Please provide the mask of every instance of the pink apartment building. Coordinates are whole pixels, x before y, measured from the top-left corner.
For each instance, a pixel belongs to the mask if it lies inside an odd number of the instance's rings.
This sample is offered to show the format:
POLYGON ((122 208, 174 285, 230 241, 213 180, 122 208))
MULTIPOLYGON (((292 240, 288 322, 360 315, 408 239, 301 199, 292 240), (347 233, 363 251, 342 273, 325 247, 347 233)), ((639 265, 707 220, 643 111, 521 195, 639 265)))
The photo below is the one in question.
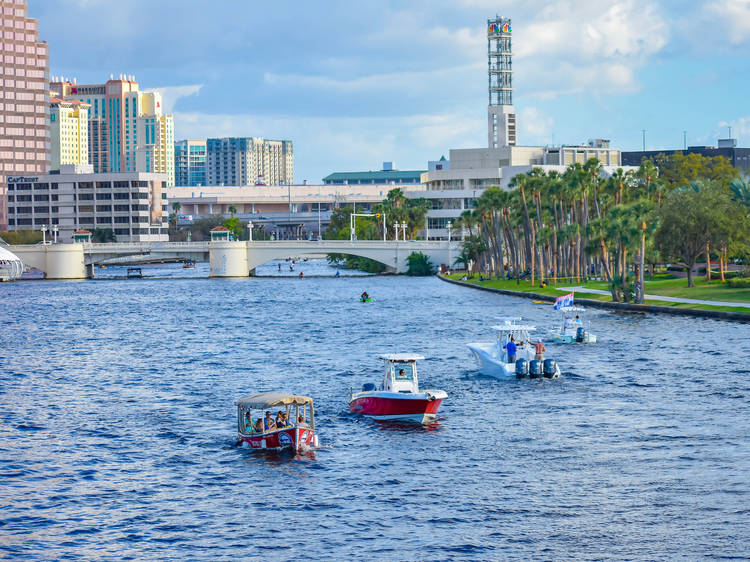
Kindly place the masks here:
POLYGON ((2 33, 0 42, 0 230, 8 230, 7 197, 7 177, 46 173, 49 165, 50 138, 49 133, 49 55, 47 43, 38 41, 38 21, 27 17, 27 0, 0 0, 0 21, 2 33))

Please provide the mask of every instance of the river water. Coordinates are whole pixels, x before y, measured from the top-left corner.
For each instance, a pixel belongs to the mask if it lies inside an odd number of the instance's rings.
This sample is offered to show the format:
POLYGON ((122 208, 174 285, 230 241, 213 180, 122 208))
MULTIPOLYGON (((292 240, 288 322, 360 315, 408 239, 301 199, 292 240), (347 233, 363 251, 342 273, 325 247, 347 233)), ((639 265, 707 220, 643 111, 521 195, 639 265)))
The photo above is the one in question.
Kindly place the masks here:
MULTIPOLYGON (((67 282, 29 281, 0 285, 0 555, 28 559, 343 559, 658 559, 750 556, 750 329, 747 325, 704 319, 591 311, 589 316, 600 343, 587 346, 547 346, 565 373, 557 380, 498 381, 476 375, 465 343, 493 338, 490 326, 497 315, 521 315, 540 326, 551 324, 551 306, 450 285, 434 278, 381 277, 358 278, 152 279, 67 282), (420 369, 421 386, 447 390, 437 423, 428 427, 361 420, 347 413, 348 389, 380 377, 380 352, 416 352, 427 356, 420 369), (314 396, 321 448, 308 454, 264 454, 236 447, 236 398, 272 389, 314 396), (375 298, 373 304, 357 302, 363 289, 375 298)), ((176 265, 166 265, 155 276, 183 275, 176 265)))

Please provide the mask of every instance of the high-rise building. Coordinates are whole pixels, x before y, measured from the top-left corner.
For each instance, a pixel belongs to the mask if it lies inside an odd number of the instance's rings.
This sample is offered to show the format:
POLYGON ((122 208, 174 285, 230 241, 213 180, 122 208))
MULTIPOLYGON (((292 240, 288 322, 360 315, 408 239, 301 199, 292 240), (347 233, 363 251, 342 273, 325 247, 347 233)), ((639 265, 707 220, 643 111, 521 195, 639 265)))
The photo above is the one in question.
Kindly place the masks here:
POLYGON ((511 40, 512 28, 510 19, 497 16, 487 21, 488 55, 488 92, 489 96, 488 117, 488 148, 498 148, 504 146, 515 146, 517 126, 515 110, 513 106, 512 93, 512 57, 511 40))
POLYGON ((63 164, 89 164, 88 119, 89 105, 76 100, 66 101, 52 96, 50 100, 50 169, 58 169, 63 164))
POLYGON ((91 105, 89 116, 89 159, 96 173, 119 172, 151 172, 167 174, 169 186, 174 185, 174 125, 172 115, 163 114, 161 95, 157 92, 141 92, 134 76, 121 76, 117 79, 111 78, 104 84, 82 85, 63 79, 53 80, 49 88, 65 101, 77 100, 91 105))
POLYGON ((38 21, 27 17, 27 0, 0 0, 0 28, 2 32, 0 43, 0 56, 2 60, 0 67, 0 230, 6 230, 8 226, 7 199, 7 177, 31 173, 38 174, 46 172, 49 164, 49 111, 48 88, 49 56, 47 43, 38 41, 38 21))
POLYGON ((206 171, 207 181, 210 185, 266 185, 293 184, 294 166, 292 140, 268 140, 261 138, 244 137, 242 138, 219 138, 207 139, 206 171))
POLYGON ((175 160, 174 168, 175 170, 175 186, 203 186, 207 185, 206 169, 206 139, 201 140, 184 140, 175 142, 174 148, 175 160))

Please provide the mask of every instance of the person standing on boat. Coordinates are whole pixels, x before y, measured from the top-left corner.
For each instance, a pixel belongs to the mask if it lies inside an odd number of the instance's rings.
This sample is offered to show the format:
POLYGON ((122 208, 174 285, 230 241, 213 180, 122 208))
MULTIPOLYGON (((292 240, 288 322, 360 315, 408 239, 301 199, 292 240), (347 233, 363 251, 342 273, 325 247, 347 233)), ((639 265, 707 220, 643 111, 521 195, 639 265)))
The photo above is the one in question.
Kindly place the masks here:
POLYGON ((515 363, 516 359, 517 347, 513 336, 511 334, 510 339, 504 346, 507 354, 507 363, 515 363))
POLYGON ((531 341, 527 342, 534 345, 535 351, 535 360, 543 361, 543 353, 547 350, 540 338, 537 343, 532 343, 531 341))

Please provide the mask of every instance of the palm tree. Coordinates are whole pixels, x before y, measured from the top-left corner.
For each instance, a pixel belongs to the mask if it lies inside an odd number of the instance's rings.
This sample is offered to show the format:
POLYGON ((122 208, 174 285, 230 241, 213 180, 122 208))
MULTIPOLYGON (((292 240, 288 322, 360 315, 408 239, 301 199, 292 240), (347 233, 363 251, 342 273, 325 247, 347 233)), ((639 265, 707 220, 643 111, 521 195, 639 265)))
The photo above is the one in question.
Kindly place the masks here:
POLYGON ((181 209, 181 203, 178 201, 176 201, 172 203, 172 207, 175 214, 178 214, 181 209))
POLYGON ((228 208, 228 212, 229 212, 232 218, 234 218, 234 216, 237 212, 237 210, 236 206, 232 205, 231 204, 228 208))

